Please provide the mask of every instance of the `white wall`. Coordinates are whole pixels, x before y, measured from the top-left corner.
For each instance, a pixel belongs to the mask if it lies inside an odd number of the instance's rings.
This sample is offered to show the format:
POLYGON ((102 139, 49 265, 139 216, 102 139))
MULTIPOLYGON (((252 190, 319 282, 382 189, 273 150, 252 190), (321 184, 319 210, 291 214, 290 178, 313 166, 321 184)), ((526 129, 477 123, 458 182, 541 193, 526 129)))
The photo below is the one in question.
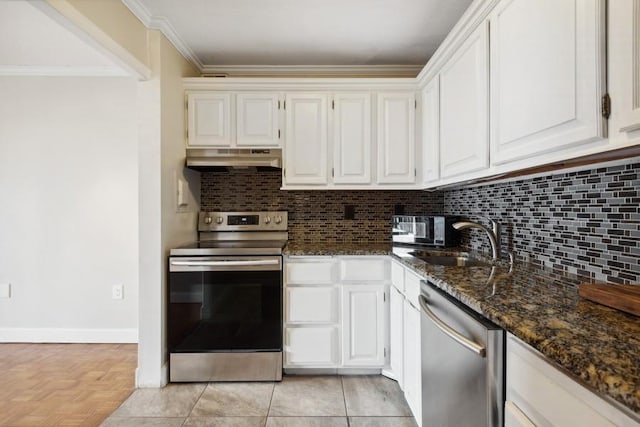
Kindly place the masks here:
POLYGON ((133 342, 137 341, 138 305, 138 164, 136 80, 129 78, 2 77, 0 81, 0 229, 0 283, 11 283, 11 298, 0 298, 0 341, 109 342, 133 342), (124 284, 124 300, 111 299, 112 284, 124 284))

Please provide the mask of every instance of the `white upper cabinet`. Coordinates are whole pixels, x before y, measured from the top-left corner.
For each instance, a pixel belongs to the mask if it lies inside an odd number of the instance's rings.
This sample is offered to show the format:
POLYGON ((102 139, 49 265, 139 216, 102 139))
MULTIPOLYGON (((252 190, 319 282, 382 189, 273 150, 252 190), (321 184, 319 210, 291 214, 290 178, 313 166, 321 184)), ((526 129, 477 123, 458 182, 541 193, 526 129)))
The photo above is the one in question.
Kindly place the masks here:
POLYGON ((256 147, 260 146, 271 147, 276 147, 280 145, 279 134, 279 112, 278 108, 279 100, 278 94, 268 93, 238 93, 236 96, 236 116, 237 120, 236 133, 236 144, 240 147, 256 147))
POLYGON ((334 95, 332 103, 333 113, 332 137, 333 149, 333 182, 337 184, 369 184, 371 180, 371 93, 346 93, 334 95))
POLYGON ((377 133, 378 155, 377 182, 383 184, 415 184, 416 172, 415 156, 416 152, 415 139, 415 110, 416 100, 414 92, 382 92, 378 94, 377 113, 377 133))
POLYGON ((611 121, 610 131, 613 137, 617 137, 618 132, 630 137, 633 132, 636 138, 640 138, 640 0, 616 0, 609 2, 608 21, 609 88, 612 102, 611 121))
POLYGON ((286 117, 285 162, 284 181, 285 185, 306 184, 328 184, 328 140, 327 103, 328 95, 324 93, 293 93, 286 96, 286 117))
POLYGON ((488 139, 488 54, 488 22, 483 22, 467 39, 443 67, 440 73, 440 176, 446 178, 481 170, 488 167, 489 148, 488 139))
POLYGON ((493 165, 569 148, 586 143, 600 140, 605 137, 605 124, 600 107, 605 85, 603 45, 604 17, 604 0, 547 0, 525 1, 503 0, 490 14, 491 66, 491 160, 493 165))
POLYGON ((439 104, 440 100, 439 93, 439 77, 437 74, 425 87, 422 91, 422 120, 421 124, 422 128, 422 176, 425 183, 431 182, 439 179, 439 147, 440 141, 439 104))
POLYGON ((208 146, 217 147, 228 147, 232 145, 233 141, 232 129, 231 104, 232 97, 231 93, 225 92, 202 92, 198 93, 190 93, 187 98, 188 106, 188 145, 196 147, 208 146))

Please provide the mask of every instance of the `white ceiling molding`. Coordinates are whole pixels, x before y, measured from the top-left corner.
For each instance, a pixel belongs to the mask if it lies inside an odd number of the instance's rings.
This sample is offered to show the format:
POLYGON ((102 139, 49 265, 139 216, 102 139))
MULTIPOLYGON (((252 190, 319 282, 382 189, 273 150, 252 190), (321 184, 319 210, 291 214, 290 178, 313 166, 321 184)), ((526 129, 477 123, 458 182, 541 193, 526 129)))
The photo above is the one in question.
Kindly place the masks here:
POLYGON ((214 66, 204 66, 201 70, 204 77, 210 76, 214 77, 218 76, 241 77, 265 77, 269 76, 288 77, 330 77, 334 76, 343 77, 416 77, 423 67, 420 65, 337 65, 333 66, 325 65, 287 65, 283 66, 267 65, 224 65, 214 66))
POLYGON ((0 76, 44 76, 59 77, 63 76, 84 77, 119 77, 130 76, 130 74, 124 70, 117 67, 61 66, 0 66, 0 76))
POLYGON ((152 16, 146 7, 137 0, 121 0, 139 20, 149 29, 159 30, 172 44, 184 58, 191 62, 201 72, 203 72, 204 65, 198 57, 179 36, 166 18, 161 16, 152 16))

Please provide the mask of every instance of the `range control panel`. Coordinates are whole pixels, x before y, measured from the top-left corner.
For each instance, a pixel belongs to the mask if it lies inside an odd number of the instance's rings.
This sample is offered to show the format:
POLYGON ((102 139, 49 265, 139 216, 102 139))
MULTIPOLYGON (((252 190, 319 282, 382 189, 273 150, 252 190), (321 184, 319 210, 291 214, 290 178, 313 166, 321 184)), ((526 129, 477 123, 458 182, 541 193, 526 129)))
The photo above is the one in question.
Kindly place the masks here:
POLYGON ((288 211, 259 211, 257 212, 200 212, 198 230, 201 231, 286 231, 288 226, 288 211))

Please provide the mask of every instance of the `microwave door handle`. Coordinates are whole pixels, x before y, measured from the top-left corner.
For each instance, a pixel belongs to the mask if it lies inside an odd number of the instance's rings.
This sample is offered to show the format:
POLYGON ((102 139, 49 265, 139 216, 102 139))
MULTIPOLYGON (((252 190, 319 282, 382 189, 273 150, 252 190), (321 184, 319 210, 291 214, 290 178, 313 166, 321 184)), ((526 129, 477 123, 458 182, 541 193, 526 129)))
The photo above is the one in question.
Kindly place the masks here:
POLYGON ((433 322, 440 330, 452 339, 471 351, 484 358, 486 354, 486 348, 471 340, 466 337, 445 323, 439 318, 433 312, 428 306, 426 298, 420 295, 419 300, 420 304, 423 311, 433 322))
POLYGON ((248 266, 254 266, 275 265, 279 264, 279 260, 275 259, 273 260, 238 260, 216 261, 181 261, 175 260, 171 261, 171 265, 180 266, 248 266))

